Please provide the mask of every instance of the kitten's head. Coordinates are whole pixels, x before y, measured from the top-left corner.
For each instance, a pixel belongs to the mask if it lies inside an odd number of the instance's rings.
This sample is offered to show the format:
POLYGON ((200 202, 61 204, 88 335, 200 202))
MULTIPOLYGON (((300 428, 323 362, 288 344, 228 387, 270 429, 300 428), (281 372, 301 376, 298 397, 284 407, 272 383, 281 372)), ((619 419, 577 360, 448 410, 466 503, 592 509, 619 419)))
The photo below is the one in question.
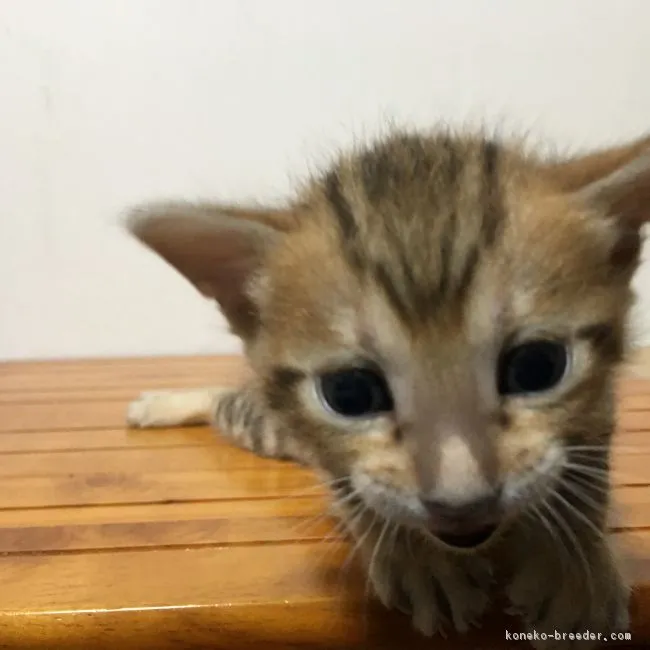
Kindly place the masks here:
POLYGON ((383 518, 428 530, 451 547, 475 547, 490 539, 501 524, 525 508, 536 508, 553 492, 569 504, 575 492, 607 477, 609 441, 614 427, 613 402, 614 373, 625 353, 632 278, 639 260, 641 225, 650 218, 650 139, 562 162, 542 162, 518 148, 478 137, 398 134, 341 158, 328 172, 313 180, 287 209, 251 210, 208 204, 165 204, 137 209, 130 226, 136 236, 184 274, 205 295, 216 300, 241 339, 279 421, 299 438, 319 468, 383 518))

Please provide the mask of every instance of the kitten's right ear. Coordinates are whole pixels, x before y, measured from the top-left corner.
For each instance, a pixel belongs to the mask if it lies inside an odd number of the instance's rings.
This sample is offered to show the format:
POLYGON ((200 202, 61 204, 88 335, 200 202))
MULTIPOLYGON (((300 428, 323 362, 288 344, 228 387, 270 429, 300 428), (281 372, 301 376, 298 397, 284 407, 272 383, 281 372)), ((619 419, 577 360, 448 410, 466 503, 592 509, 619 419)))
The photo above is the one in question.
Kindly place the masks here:
POLYGON ((604 209, 608 215, 617 219, 625 227, 635 229, 650 221, 650 137, 645 137, 622 146, 606 149, 544 166, 545 174, 561 189, 586 202, 604 209))
POLYGON ((550 178, 565 191, 573 192, 581 190, 597 181, 601 181, 615 172, 624 168, 643 154, 650 152, 650 136, 641 138, 620 146, 612 147, 572 157, 546 165, 545 170, 550 178))
POLYGON ((624 146, 612 148, 546 166, 545 170, 551 180, 562 189, 584 204, 590 206, 614 222, 617 238, 612 250, 612 261, 619 267, 632 268, 638 262, 641 245, 641 228, 650 221, 650 138, 646 137, 624 146))
POLYGON ((267 256, 283 235, 294 227, 294 216, 291 211, 246 209, 208 204, 175 202, 143 205, 132 210, 126 220, 127 229, 141 242, 161 257, 185 277, 205 296, 217 301, 234 334, 247 338, 254 334, 258 325, 258 313, 248 290, 253 279, 260 270, 267 256))

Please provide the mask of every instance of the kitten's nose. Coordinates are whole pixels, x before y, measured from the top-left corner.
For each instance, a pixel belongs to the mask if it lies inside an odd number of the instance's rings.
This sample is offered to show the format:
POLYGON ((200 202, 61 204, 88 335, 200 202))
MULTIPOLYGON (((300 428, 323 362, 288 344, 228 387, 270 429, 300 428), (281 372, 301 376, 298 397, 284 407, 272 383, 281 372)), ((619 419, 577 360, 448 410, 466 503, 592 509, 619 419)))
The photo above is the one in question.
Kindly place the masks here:
POLYGON ((434 500, 426 500, 423 502, 429 514, 434 521, 440 522, 443 527, 449 525, 453 526, 471 524, 473 521, 477 523, 496 519, 499 511, 499 493, 493 492, 488 495, 465 503, 457 504, 450 502, 434 500))
POLYGON ((434 534, 450 545, 455 546, 475 546, 487 540, 497 528, 500 521, 501 512, 500 503, 500 491, 495 491, 471 501, 460 503, 436 500, 423 500, 423 504, 428 512, 430 519, 429 527, 434 534))

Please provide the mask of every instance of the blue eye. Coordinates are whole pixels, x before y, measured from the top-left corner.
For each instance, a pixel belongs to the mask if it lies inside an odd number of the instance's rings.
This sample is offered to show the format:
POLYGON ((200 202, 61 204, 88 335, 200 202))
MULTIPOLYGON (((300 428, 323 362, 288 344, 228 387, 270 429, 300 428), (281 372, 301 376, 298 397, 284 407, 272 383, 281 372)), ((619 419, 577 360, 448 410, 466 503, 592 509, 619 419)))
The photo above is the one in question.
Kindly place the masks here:
POLYGON ((533 394, 552 389, 564 378, 568 365, 568 354, 566 346, 561 342, 546 340, 537 340, 520 344, 505 351, 501 356, 498 372, 498 390, 501 395, 533 394))
POLYGON ((393 402, 391 394, 385 379, 381 374, 373 370, 361 368, 352 368, 326 373, 320 376, 319 383, 320 394, 327 407, 337 414, 349 418, 357 418, 391 411, 393 407, 393 402))

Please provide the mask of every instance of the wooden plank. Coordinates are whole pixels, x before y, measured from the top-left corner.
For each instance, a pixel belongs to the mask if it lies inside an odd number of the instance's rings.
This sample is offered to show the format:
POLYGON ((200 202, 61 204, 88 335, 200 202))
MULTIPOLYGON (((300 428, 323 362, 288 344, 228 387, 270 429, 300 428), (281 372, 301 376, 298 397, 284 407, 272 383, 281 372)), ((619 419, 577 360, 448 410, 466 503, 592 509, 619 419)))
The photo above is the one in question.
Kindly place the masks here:
POLYGON ((11 431, 15 432, 28 431, 56 430, 117 428, 125 425, 125 404, 121 401, 84 400, 79 402, 35 404, 0 404, 0 432, 11 431))
MULTIPOLYGON (((374 607, 363 616, 364 580, 356 571, 345 577, 339 572, 348 550, 333 544, 325 554, 319 544, 258 546, 253 555, 247 547, 229 547, 220 549, 166 550, 147 552, 93 553, 47 557, 20 557, 0 558, 0 569, 5 587, 0 594, 0 612, 22 612, 17 626, 15 615, 0 617, 0 636, 6 641, 19 640, 23 647, 34 640, 34 624, 39 616, 47 615, 53 620, 44 633, 53 647, 71 647, 66 636, 71 633, 74 639, 75 611, 92 612, 100 619, 83 625, 85 642, 96 637, 92 630, 103 629, 102 613, 164 611, 167 615, 160 618, 157 633, 140 642, 139 648, 163 648, 169 627, 173 623, 173 638, 183 643, 183 633, 195 642, 185 620, 180 624, 174 613, 212 607, 213 638, 217 644, 208 647, 248 647, 240 644, 240 638, 286 644, 278 647, 367 648, 371 639, 374 647, 395 647, 397 629, 403 643, 408 639, 410 647, 431 647, 431 641, 418 638, 409 628, 407 621, 374 607), (311 614, 314 606, 327 608, 329 618, 317 628, 311 614), (303 616, 310 622, 307 628, 292 623, 303 616), (275 624, 270 623, 263 611, 274 611, 275 624), (391 641, 390 645, 381 645, 382 629, 391 641), (275 606, 286 603, 279 611, 275 606)), ((639 554, 650 556, 650 538, 647 534, 628 539, 639 554)), ((633 561, 630 570, 649 580, 650 561, 633 561)), ((647 595, 636 593, 633 614, 645 611, 647 595)), ((499 638, 482 632, 474 641, 499 638)), ((644 619, 634 626, 636 634, 648 622, 644 619)), ((448 641, 450 648, 459 648, 456 636, 448 641)), ((444 648, 444 641, 436 639, 436 648, 444 648)))
POLYGON ((329 503, 329 498, 323 493, 315 493, 308 496, 287 497, 259 499, 219 500, 189 503, 174 502, 151 504, 130 504, 83 507, 56 507, 40 509, 20 509, 1 512, 0 524, 7 528, 20 528, 34 526, 68 526, 113 523, 143 523, 159 521, 180 521, 231 518, 229 519, 309 517, 325 514, 329 503))
POLYGON ((278 460, 258 458, 252 453, 220 440, 215 440, 212 445, 200 446, 169 447, 161 446, 146 448, 111 449, 34 452, 30 453, 12 454, 9 462, 0 463, 0 479, 16 477, 72 475, 107 473, 127 475, 141 473, 145 468, 147 473, 238 470, 245 469, 256 469, 261 472, 278 468, 278 460))
POLYGON ((25 392, 56 391, 110 388, 132 388, 135 392, 139 391, 167 387, 211 384, 217 381, 228 385, 239 382, 249 374, 240 357, 225 357, 193 364, 186 364, 180 359, 172 363, 165 360, 143 360, 136 363, 109 363, 109 359, 88 362, 86 366, 78 367, 74 364, 44 364, 39 369, 32 364, 9 363, 0 363, 0 392, 25 392))
POLYGON ((213 446, 219 439, 218 433, 206 427, 185 428, 158 430, 129 430, 125 429, 73 430, 26 432, 0 434, 0 454, 11 454, 52 451, 66 451, 100 449, 147 449, 158 447, 200 447, 213 446))
POLYGON ((205 650, 292 650, 397 650, 405 647, 411 650, 493 650, 514 650, 528 647, 520 642, 504 640, 506 630, 519 631, 517 624, 510 618, 488 613, 482 629, 474 629, 461 637, 452 633, 448 638, 440 636, 433 640, 419 635, 413 630, 404 616, 394 611, 386 611, 374 602, 361 605, 342 596, 338 601, 279 602, 230 606, 187 606, 175 608, 145 608, 87 611, 68 611, 43 614, 24 612, 3 616, 0 612, 0 635, 11 644, 3 646, 24 650, 89 650, 205 650))
POLYGON ((0 492, 0 509, 28 508, 139 503, 157 503, 173 501, 192 501, 214 499, 243 499, 276 498, 280 496, 300 496, 305 493, 313 494, 314 480, 311 472, 280 466, 262 472, 258 470, 243 470, 226 473, 218 473, 207 471, 155 474, 144 472, 137 474, 87 474, 41 477, 20 477, 3 480, 0 492))
MULTIPOLYGON (((180 548, 253 544, 264 544, 311 541, 318 542, 329 536, 334 540, 340 538, 330 520, 323 518, 294 516, 280 517, 233 517, 227 516, 218 518, 167 520, 128 523, 118 522, 68 525, 19 527, 0 527, 0 552, 3 556, 51 553, 70 553, 82 551, 110 551, 122 549, 149 549, 180 548)), ((256 550, 249 550, 254 555, 256 550)), ((321 542, 326 546, 328 542, 321 542)))
POLYGON ((610 521, 613 528, 630 530, 639 529, 646 529, 650 530, 650 489, 646 486, 637 486, 635 487, 620 487, 615 490, 613 498, 613 512, 610 521))
POLYGON ((646 412, 632 411, 623 411, 620 415, 618 419, 620 429, 625 432, 647 432, 650 438, 650 413, 646 412))
POLYGON ((645 393, 639 393, 623 395, 620 399, 620 410, 626 412, 639 411, 650 412, 650 392, 645 393))
MULTIPOLYGON (((160 504, 153 507, 109 507, 66 509, 50 513, 46 510, 18 511, 13 518, 2 516, 0 520, 0 554, 51 553, 121 549, 212 546, 298 541, 334 540, 340 538, 334 521, 327 514, 327 499, 323 497, 249 501, 222 501, 188 504, 160 504)), ((612 522, 613 527, 620 529, 650 528, 650 490, 627 487, 617 493, 616 504, 617 513, 612 522)))
POLYGON ((0 593, 0 611, 50 611, 169 607, 226 603, 231 605, 288 601, 297 603, 313 600, 333 599, 339 595, 337 582, 326 577, 335 573, 348 552, 344 545, 336 552, 323 553, 320 544, 276 544, 256 547, 254 553, 247 547, 230 547, 214 549, 161 550, 154 553, 138 551, 65 555, 0 557, 0 572, 4 586, 0 593))

